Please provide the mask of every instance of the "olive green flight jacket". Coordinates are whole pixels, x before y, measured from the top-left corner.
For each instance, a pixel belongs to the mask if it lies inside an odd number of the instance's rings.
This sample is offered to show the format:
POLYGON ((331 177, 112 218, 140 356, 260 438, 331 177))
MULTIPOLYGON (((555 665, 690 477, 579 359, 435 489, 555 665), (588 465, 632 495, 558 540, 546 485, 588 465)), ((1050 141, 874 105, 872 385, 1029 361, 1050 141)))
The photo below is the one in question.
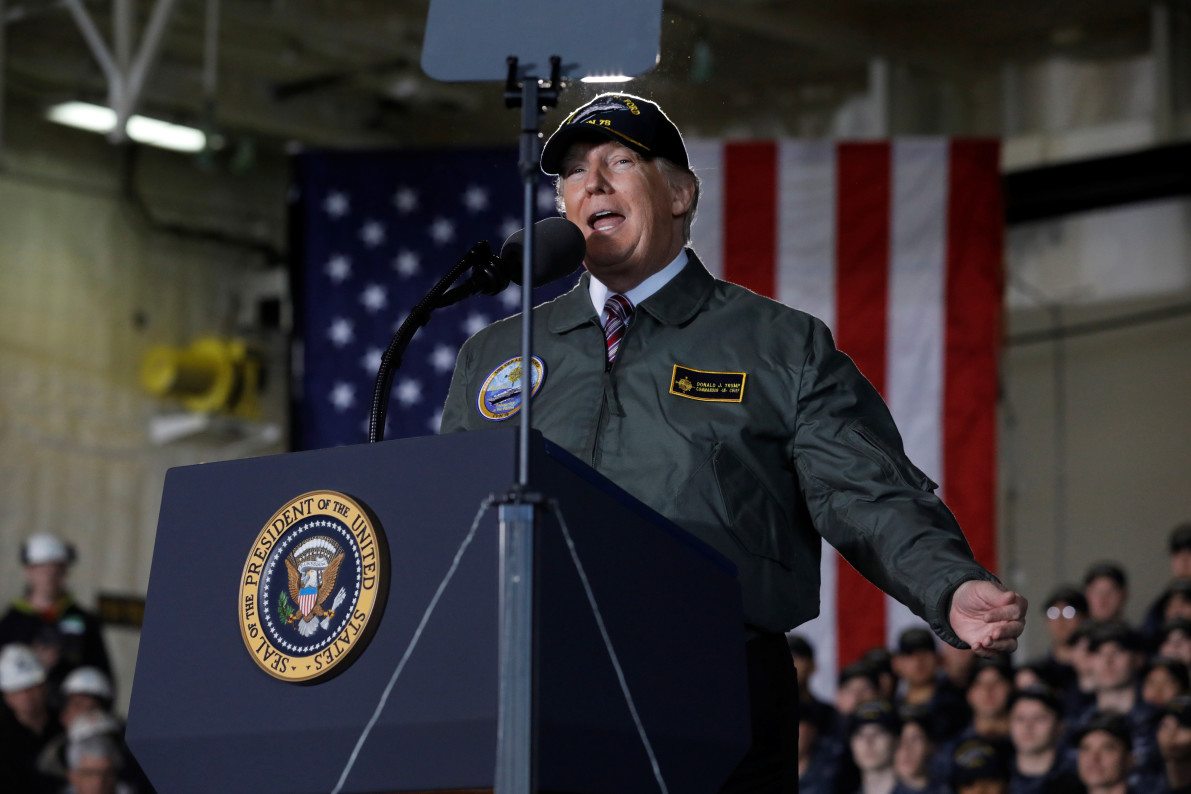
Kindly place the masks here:
MULTIPOLYGON (((906 458, 899 434, 879 394, 834 343, 827 327, 818 319, 711 276, 690 250, 688 263, 676 277, 637 307, 613 368, 606 372, 604 335, 590 298, 586 273, 572 291, 534 309, 534 354, 544 361, 544 377, 533 399, 533 427, 660 513, 720 551, 738 566, 746 623, 761 631, 787 631, 819 613, 820 534, 873 583, 908 606, 949 643, 965 648, 948 623, 951 594, 964 580, 997 580, 975 562, 955 518, 934 492, 936 485, 906 458)), ((481 413, 481 388, 497 368, 520 353, 519 315, 492 324, 462 346, 441 421, 441 432, 481 429, 500 424, 481 413)))

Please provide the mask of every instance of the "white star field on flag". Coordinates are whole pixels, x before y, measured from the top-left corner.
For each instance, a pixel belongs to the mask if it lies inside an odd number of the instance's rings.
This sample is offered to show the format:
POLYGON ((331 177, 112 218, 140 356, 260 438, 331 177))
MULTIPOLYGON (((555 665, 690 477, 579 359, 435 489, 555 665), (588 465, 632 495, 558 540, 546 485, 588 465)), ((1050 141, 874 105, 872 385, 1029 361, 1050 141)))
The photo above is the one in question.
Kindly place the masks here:
POLYGON ((327 335, 337 347, 342 347, 350 343, 354 338, 353 327, 351 322, 344 318, 336 318, 332 323, 327 331, 327 335))
POLYGON ((454 238, 455 232, 454 223, 445 217, 440 217, 435 219, 428 229, 428 233, 433 240, 440 245, 449 242, 454 238))
POLYGON ((439 343, 429 357, 431 365, 435 371, 441 373, 450 372, 453 368, 456 356, 456 351, 446 344, 439 343))
POLYGON ((386 235, 384 226, 380 223, 374 220, 368 220, 361 228, 359 233, 361 241, 369 248, 375 248, 384 242, 386 235))
POLYGON ((337 254, 327 261, 325 268, 325 273, 332 282, 336 283, 340 283, 347 279, 351 274, 351 264, 349 259, 341 254, 337 254))
POLYGON ((482 211, 487 208, 489 200, 487 193, 484 189, 476 185, 472 185, 465 192, 463 198, 463 203, 469 211, 473 213, 482 211))
POLYGON ((420 271, 420 264, 418 255, 414 251, 408 250, 402 250, 394 260, 393 265, 395 269, 402 277, 407 278, 417 275, 420 271))
MULTIPOLYGON (((495 251, 520 227, 521 187, 516 166, 516 151, 464 150, 379 153, 305 153, 300 155, 294 192, 300 205, 297 233, 303 264, 298 322, 303 336, 303 397, 298 406, 298 448, 313 448, 364 442, 377 368, 384 350, 412 307, 478 240, 487 240, 495 251)), ((460 346, 468 337, 520 309, 520 288, 512 286, 495 297, 479 296, 438 311, 414 337, 392 381, 386 438, 438 432, 442 408, 460 346)), ((553 214, 554 188, 544 177, 537 198, 541 216, 553 214)), ((573 277, 535 291, 535 303, 555 297, 575 284, 573 277)))
POLYGON ((374 283, 366 286, 360 295, 360 302, 370 313, 374 313, 386 308, 388 302, 386 288, 380 285, 374 283))
POLYGON ((393 196, 393 202, 398 211, 403 214, 407 214, 414 211, 418 208, 418 200, 417 193, 412 189, 408 187, 400 187, 393 196))
POLYGON ((332 192, 327 194, 322 206, 325 212, 333 218, 337 219, 347 214, 350 210, 350 204, 348 196, 341 192, 332 192))

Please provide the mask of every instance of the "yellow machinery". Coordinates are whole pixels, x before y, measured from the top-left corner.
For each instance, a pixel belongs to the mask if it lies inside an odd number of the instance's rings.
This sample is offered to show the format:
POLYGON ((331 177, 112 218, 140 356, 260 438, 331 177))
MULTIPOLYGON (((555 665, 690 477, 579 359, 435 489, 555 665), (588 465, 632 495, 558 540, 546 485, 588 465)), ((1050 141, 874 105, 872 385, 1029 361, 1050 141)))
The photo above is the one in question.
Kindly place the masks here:
POLYGON ((258 395, 261 385, 261 362, 241 340, 206 337, 195 340, 189 347, 181 348, 161 345, 150 348, 141 360, 140 381, 146 390, 157 397, 177 399, 190 411, 211 414, 222 413, 247 418, 257 418, 259 414, 258 395))

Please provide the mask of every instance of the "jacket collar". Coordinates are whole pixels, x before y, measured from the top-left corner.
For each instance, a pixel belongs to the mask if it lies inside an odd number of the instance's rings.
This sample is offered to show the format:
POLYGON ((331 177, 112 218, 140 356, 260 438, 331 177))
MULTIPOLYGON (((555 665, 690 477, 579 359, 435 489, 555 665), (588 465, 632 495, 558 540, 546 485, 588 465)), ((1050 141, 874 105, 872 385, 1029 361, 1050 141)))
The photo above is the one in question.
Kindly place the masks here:
MULTIPOLYGON (((693 250, 687 248, 688 263, 680 272, 656 293, 641 303, 638 308, 648 313, 663 325, 680 325, 690 320, 708 299, 714 286, 715 279, 705 268, 693 250)), ((575 287, 553 303, 554 309, 548 326, 552 333, 564 333, 589 323, 598 323, 598 315, 590 300, 589 289, 590 275, 585 272, 575 287)))

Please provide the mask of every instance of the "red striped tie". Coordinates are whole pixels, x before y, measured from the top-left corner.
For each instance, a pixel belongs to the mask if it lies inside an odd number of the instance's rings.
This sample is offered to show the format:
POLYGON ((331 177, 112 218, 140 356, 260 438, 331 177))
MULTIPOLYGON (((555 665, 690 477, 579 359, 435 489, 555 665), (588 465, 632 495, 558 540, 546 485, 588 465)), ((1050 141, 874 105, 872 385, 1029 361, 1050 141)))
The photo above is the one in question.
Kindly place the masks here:
POLYGON ((607 298, 605 306, 606 317, 604 328, 606 340, 607 362, 606 366, 610 369, 616 359, 620 344, 631 320, 634 309, 631 302, 621 294, 612 294, 607 298))

